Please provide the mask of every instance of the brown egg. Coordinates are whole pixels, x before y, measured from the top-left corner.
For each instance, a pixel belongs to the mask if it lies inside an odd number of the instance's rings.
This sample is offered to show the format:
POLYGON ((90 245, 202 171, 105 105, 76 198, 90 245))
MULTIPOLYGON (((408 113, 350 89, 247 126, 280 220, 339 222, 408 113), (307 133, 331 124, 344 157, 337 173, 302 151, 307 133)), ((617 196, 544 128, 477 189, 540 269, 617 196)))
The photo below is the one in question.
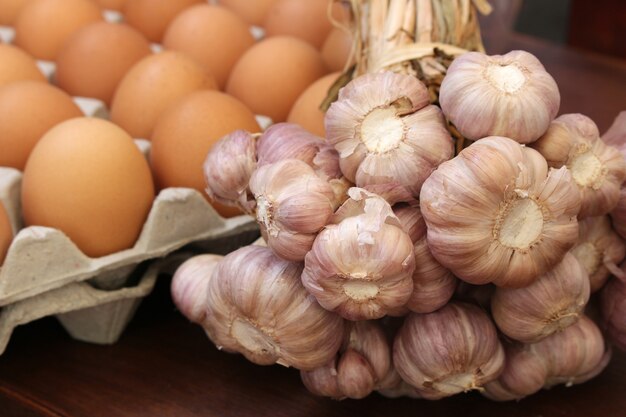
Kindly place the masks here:
MULTIPOLYGON (((328 34, 333 27, 331 21, 328 16, 331 1, 327 0, 278 0, 270 9, 266 16, 263 26, 266 30, 266 37, 285 35, 297 37, 308 42, 318 49, 321 48, 328 34)), ((343 18, 343 9, 338 4, 337 7, 333 7, 333 16, 337 18, 343 18)))
POLYGON ((205 4, 191 7, 178 15, 169 26, 163 40, 164 48, 184 52, 198 61, 215 77, 220 88, 224 88, 229 75, 234 65, 244 52, 253 45, 255 41, 250 32, 249 25, 231 11, 222 7, 205 4))
MULTIPOLYGON (((240 101, 226 94, 215 91, 203 91, 190 94, 171 106, 163 114, 154 130, 150 157, 156 183, 158 188, 175 187, 186 187, 196 189, 204 195, 205 183, 202 166, 208 152, 215 142, 228 133, 241 128, 255 133, 260 130, 253 113, 240 101)), ((222 215, 227 216, 239 214, 238 210, 215 206, 222 215)))
POLYGON ((6 254, 11 243, 13 238, 13 233, 11 224, 7 213, 3 204, 0 201, 0 266, 3 264, 6 254))
POLYGON ((171 21, 181 12, 185 9, 193 5, 206 2, 202 0, 127 0, 123 8, 123 13, 125 18, 125 22, 134 27, 144 34, 150 41, 160 43, 167 28, 171 21))
POLYGON ((320 105, 326 97, 330 88, 342 73, 336 72, 327 75, 321 78, 309 86, 300 96, 290 111, 287 121, 301 126, 311 132, 321 137, 325 137, 324 119, 325 113, 320 110, 320 105))
POLYGON ((128 25, 99 22, 83 27, 70 37, 58 54, 55 81, 57 85, 72 95, 95 98, 99 99, 109 105, 118 84, 132 66, 143 58, 151 54, 150 43, 142 34, 128 25))
POLYGON ((321 51, 323 60, 328 68, 333 71, 345 71, 347 62, 348 62, 353 44, 353 39, 351 33, 341 28, 334 28, 328 35, 324 43, 321 51))
POLYGON ((259 26, 263 24, 263 23, 268 11, 277 0, 256 0, 252 1, 248 0, 219 0, 219 4, 233 11, 246 21, 251 24, 259 26))
POLYGON ((228 81, 226 91, 243 102, 257 114, 268 115, 275 122, 285 121, 291 108, 301 93, 311 84, 327 72, 319 52, 309 44, 299 39, 290 37, 273 37, 261 41, 248 50, 236 64, 228 81))
POLYGON ((94 22, 102 20, 101 10, 99 6, 88 0, 30 0, 23 8, 15 21, 15 44, 39 59, 55 60, 64 42, 75 32, 82 27, 94 22))
POLYGON ((6 25, 10 26, 13 25, 17 16, 23 7, 25 3, 30 0, 0 0, 0 25, 6 25))
POLYGON ((148 163, 129 135, 111 122, 94 118, 77 118, 62 123, 53 128, 42 138, 33 151, 24 172, 22 190, 22 205, 25 224, 56 228, 62 231, 89 257, 98 257, 131 248, 139 235, 154 200, 154 188, 148 163))
POLYGON ((151 137, 152 131, 162 111, 170 104, 192 91, 217 88, 215 80, 194 60, 179 52, 167 51, 147 57, 135 64, 127 73, 119 84, 112 101, 110 115, 112 121, 123 128, 134 137, 147 139, 151 137))
POLYGON ((93 0, 91 1, 95 1, 98 5, 104 9, 121 11, 123 7, 127 0, 93 0))
POLYGON ((0 89, 0 150, 0 166, 7 166, 23 170, 29 155, 36 144, 45 133, 54 126, 63 121, 83 115, 81 111, 74 103, 70 96, 58 88, 45 83, 34 81, 21 81, 6 85, 0 89))
POLYGON ((36 62, 32 57, 22 50, 11 45, 0 44, 0 87, 6 84, 17 81, 27 80, 47 82, 45 77, 38 68, 36 62))

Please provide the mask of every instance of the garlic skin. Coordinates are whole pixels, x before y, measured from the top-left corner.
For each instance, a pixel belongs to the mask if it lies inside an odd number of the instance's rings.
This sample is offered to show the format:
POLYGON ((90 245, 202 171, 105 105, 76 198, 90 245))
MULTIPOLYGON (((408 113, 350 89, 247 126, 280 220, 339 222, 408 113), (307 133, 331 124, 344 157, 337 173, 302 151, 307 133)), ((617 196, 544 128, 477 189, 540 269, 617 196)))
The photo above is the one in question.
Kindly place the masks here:
POLYGON ((527 52, 518 50, 502 55, 489 56, 479 52, 468 52, 456 58, 449 67, 441 85, 439 99, 441 107, 448 120, 452 122, 461 134, 468 139, 475 140, 489 136, 505 136, 525 145, 536 140, 547 130, 550 123, 557 115, 560 104, 560 95, 557 84, 535 56, 527 52))
POLYGON ((470 304, 451 302, 436 312, 425 314, 412 314, 407 317, 395 340, 393 348, 393 362, 402 379, 416 388, 422 397, 429 399, 439 399, 459 393, 481 388, 485 384, 497 378, 504 366, 504 350, 498 339, 497 332, 488 315, 479 308, 470 304))
POLYGON ((390 371, 391 365, 390 349, 385 334, 378 323, 371 321, 363 321, 359 322, 346 323, 346 330, 343 345, 337 358, 326 365, 312 371, 301 371, 301 379, 309 391, 317 395, 326 396, 336 399, 342 399, 346 398, 359 399, 363 398, 379 387, 381 382, 390 371))
POLYGON ((545 134, 531 146, 536 149, 543 155, 551 167, 558 168, 565 166, 569 169, 576 184, 579 188, 582 200, 579 219, 591 216, 600 216, 608 213, 614 209, 618 202, 621 185, 626 177, 626 162, 620 152, 615 148, 604 143, 599 137, 598 128, 590 118, 581 114, 567 114, 559 117, 553 121, 545 134))
POLYGON ((210 338, 218 348, 230 352, 239 352, 252 362, 261 365, 279 364, 303 370, 312 370, 330 362, 340 348, 343 338, 343 320, 338 316, 321 308, 302 286, 299 279, 302 269, 301 265, 283 260, 275 255, 270 249, 257 246, 247 246, 230 253, 218 264, 209 282, 206 301, 207 314, 202 324, 210 338))
MULTIPOLYGON (((621 111, 607 132, 602 136, 602 140, 609 145, 616 147, 626 159, 626 111, 621 111)), ((622 238, 626 239, 626 188, 622 187, 620 190, 619 199, 616 206, 610 214, 613 222, 613 226, 617 232, 622 238)))
POLYGON ((198 323, 202 323, 206 315, 206 294, 209 281, 213 272, 219 263, 224 257, 220 255, 206 254, 191 257, 178 267, 171 281, 171 295, 174 302, 183 315, 193 322, 198 323))
POLYGON ((363 188, 373 185, 394 185, 403 187, 410 195, 417 197, 424 181, 439 164, 453 157, 453 141, 448 131, 442 114, 438 107, 429 104, 429 95, 427 89, 415 76, 386 72, 366 74, 354 79, 339 91, 338 100, 331 105, 326 114, 325 123, 327 139, 339 152, 341 170, 348 180, 363 188))
POLYGON ((571 252, 583 266, 589 276, 592 294, 604 286, 611 274, 622 276, 624 275, 617 265, 621 263, 626 256, 626 244, 615 231, 611 228, 611 222, 608 216, 601 216, 597 217, 587 217, 579 222, 579 239, 577 245, 573 248, 571 252))
POLYGON ((255 201, 248 189, 249 180, 257 165, 255 140, 252 134, 243 130, 237 130, 221 138, 211 149, 207 155, 203 167, 207 193, 211 200, 229 206, 236 206, 248 214, 253 214, 255 206, 255 201))
POLYGON ((584 382, 600 373, 608 363, 612 352, 606 346, 602 335, 597 326, 587 316, 582 316, 577 323, 560 332, 554 334, 537 343, 531 344, 510 343, 506 345, 506 364, 503 372, 497 380, 485 385, 484 395, 492 400, 501 401, 519 400, 538 391, 542 388, 547 388, 559 384, 564 384, 568 386, 584 382))
POLYGON ((616 206, 610 214, 612 221, 613 226, 615 230, 622 238, 626 239, 626 188, 621 188, 620 190, 618 202, 616 206))
POLYGON ((420 212, 419 208, 406 205, 394 206, 394 212, 414 243, 415 269, 412 276, 413 282, 413 291, 406 306, 411 311, 418 313, 427 313, 432 312, 444 306, 452 298, 459 280, 447 269, 442 266, 431 254, 426 238, 426 225, 420 212))
POLYGON ((578 237, 578 225, 576 216, 580 207, 580 194, 567 168, 549 170, 545 159, 537 152, 510 139, 501 137, 488 137, 475 142, 453 159, 442 164, 425 182, 420 195, 421 211, 427 226, 428 244, 433 257, 460 279, 472 284, 493 283, 498 286, 521 287, 529 285, 538 277, 560 262, 564 255, 575 243, 578 237))
POLYGON ((510 338, 526 343, 534 343, 575 323, 582 315, 590 296, 590 287, 589 278, 585 269, 571 253, 567 253, 564 257, 562 262, 544 274, 532 284, 523 288, 498 288, 492 297, 491 310, 494 321, 500 330, 510 338))
POLYGON ((271 249, 275 251, 278 256, 291 261, 302 261, 311 248, 317 234, 328 222, 334 210, 334 203, 335 195, 331 186, 325 181, 318 177, 310 166, 302 161, 293 158, 261 166, 254 172, 250 180, 250 189, 256 200, 256 217, 263 236, 271 249))
POLYGON ((607 334, 613 344, 623 351, 626 351, 626 283, 616 278, 610 280, 601 293, 601 310, 604 323, 604 327, 607 334))
POLYGON ((402 228, 388 203, 383 199, 362 189, 352 187, 348 192, 350 197, 335 213, 328 224, 317 236, 310 252, 306 254, 302 282, 306 288, 324 308, 337 313, 348 320, 367 320, 380 318, 406 304, 413 290, 412 274, 415 267, 413 245, 408 235, 402 228))

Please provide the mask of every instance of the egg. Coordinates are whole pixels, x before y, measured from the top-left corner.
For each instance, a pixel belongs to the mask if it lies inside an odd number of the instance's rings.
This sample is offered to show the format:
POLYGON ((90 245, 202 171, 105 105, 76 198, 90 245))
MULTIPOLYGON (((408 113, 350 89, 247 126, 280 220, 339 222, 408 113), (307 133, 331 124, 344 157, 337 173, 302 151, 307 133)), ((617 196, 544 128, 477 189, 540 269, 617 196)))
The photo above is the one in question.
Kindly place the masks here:
MULTIPOLYGON (((277 0, 269 10, 265 18, 263 26, 267 37, 285 35, 297 37, 308 42, 318 49, 321 48, 328 34, 333 27, 328 15, 332 0, 277 0)), ((334 4, 331 9, 334 17, 343 18, 343 10, 339 4, 335 8, 334 4)))
POLYGON ((251 24, 259 26, 263 24, 265 18, 269 10, 276 1, 277 0, 256 0, 252 1, 248 0, 219 0, 219 4, 233 11, 246 21, 251 24))
POLYGON ((0 166, 5 166, 23 170, 29 155, 36 144, 45 133, 54 126, 63 121, 83 115, 70 96, 58 88, 45 83, 34 81, 21 81, 6 85, 0 88, 0 150, 0 166))
POLYGON ((14 24, 16 18, 19 13, 28 0, 0 0, 0 25, 6 25, 10 26, 14 24))
POLYGON ((23 214, 27 226, 37 225, 55 228, 65 233, 87 256, 95 258, 131 248, 137 240, 152 205, 154 197, 154 188, 149 166, 145 158, 128 134, 111 122, 94 118, 76 118, 59 124, 45 134, 33 151, 24 171, 21 197, 23 214))
MULTIPOLYGON (((205 183, 202 167, 207 154, 215 142, 228 133, 238 129, 242 129, 257 133, 260 129, 251 110, 238 100, 226 94, 216 91, 203 91, 190 94, 173 105, 163 114, 154 130, 150 159, 157 188, 176 187, 194 188, 204 195, 205 183)), ((239 214, 237 210, 214 205, 223 216, 239 214)))
POLYGON ((208 72, 214 75, 220 88, 224 88, 229 75, 234 65, 244 52, 253 45, 255 41, 250 32, 249 25, 231 11, 222 7, 204 4, 191 7, 178 15, 169 26, 163 40, 164 48, 184 52, 201 63, 208 72))
POLYGON ((215 80, 193 59, 181 53, 172 51, 167 51, 144 58, 133 66, 127 73, 119 84, 112 101, 110 115, 111 120, 123 128, 134 137, 147 139, 151 137, 152 131, 162 111, 173 102, 192 91, 217 88, 215 80))
POLYGON ((92 0, 94 1, 101 7, 104 9, 112 10, 121 11, 123 7, 127 0, 92 0))
POLYGON ((349 60, 353 43, 353 38, 351 33, 341 28, 334 28, 328 35, 321 50, 323 60, 328 68, 333 71, 344 71, 349 60))
POLYGON ((0 266, 3 264, 6 254, 11 243, 13 238, 13 233, 11 224, 9 219, 8 214, 3 204, 0 201, 0 266))
POLYGON ((206 2, 202 0, 127 0, 123 8, 123 13, 125 18, 125 22, 134 27, 144 34, 150 41, 160 43, 167 28, 171 21, 181 12, 185 9, 193 5, 206 2))
POLYGON ((36 62, 32 57, 22 50, 13 46, 0 43, 0 88, 4 85, 15 81, 28 80, 47 82, 45 77, 37 66, 36 62))
POLYGON ((327 97, 328 91, 341 74, 340 71, 326 75, 309 86, 300 96, 292 108, 287 119, 288 122, 297 124, 309 131, 321 137, 325 137, 325 132, 324 121, 325 113, 320 110, 320 106, 323 101, 327 97))
POLYGON ((272 37, 259 42, 246 51, 234 67, 227 84, 226 92, 239 99, 256 113, 268 116, 275 122, 284 122, 291 108, 301 93, 312 83, 328 72, 318 51, 309 44, 299 39, 290 37, 272 37))
POLYGON ((101 100, 109 105, 117 86, 128 70, 137 62, 151 54, 150 43, 142 34, 128 25, 99 22, 84 27, 73 34, 63 46, 58 55, 55 82, 60 87, 72 95, 94 98, 101 100))
POLYGON ((15 22, 15 44, 39 59, 50 60, 54 61, 63 44, 72 34, 82 27, 94 22, 102 20, 101 10, 99 6, 88 0, 30 0, 22 9, 15 22))

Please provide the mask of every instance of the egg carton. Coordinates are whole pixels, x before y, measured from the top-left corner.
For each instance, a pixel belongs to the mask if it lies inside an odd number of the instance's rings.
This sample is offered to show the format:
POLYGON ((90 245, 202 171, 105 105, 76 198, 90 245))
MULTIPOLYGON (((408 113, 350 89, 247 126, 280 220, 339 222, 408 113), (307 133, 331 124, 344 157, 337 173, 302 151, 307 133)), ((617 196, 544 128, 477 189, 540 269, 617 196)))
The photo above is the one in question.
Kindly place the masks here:
POLYGON ((0 309, 0 355, 4 352, 14 329, 18 326, 49 316, 55 316, 66 330, 74 339, 97 344, 112 344, 117 341, 132 318, 142 299, 150 293, 154 286, 162 263, 154 263, 136 284, 110 291, 97 288, 86 282, 76 282, 12 304, 0 309))
POLYGON ((258 235, 258 229, 253 217, 243 215, 228 219, 222 218, 198 191, 187 188, 169 188, 162 190, 156 198, 138 239, 132 248, 98 258, 89 258, 61 231, 53 228, 37 226, 21 228, 20 209, 20 198, 21 172, 10 168, 0 168, 0 200, 5 205, 13 228, 17 233, 10 246, 4 263, 0 269, 0 307, 76 282, 88 280, 100 289, 116 289, 123 285, 131 271, 140 263, 146 260, 162 257, 192 242, 223 252, 253 241, 258 235))

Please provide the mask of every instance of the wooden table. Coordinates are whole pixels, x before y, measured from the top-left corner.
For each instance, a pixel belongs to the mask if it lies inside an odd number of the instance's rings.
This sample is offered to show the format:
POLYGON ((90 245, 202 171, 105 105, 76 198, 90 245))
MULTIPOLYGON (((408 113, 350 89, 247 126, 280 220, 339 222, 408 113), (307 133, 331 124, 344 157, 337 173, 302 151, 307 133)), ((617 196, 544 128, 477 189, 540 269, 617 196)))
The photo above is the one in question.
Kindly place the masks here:
MULTIPOLYGON (((586 384, 569 388, 560 387, 545 391, 517 403, 493 403, 476 394, 461 395, 439 402, 403 399, 389 400, 375 394, 364 400, 338 402, 312 396, 303 388, 296 371, 277 366, 263 367, 253 365, 241 357, 218 352, 199 328, 183 319, 169 300, 168 281, 164 278, 139 310, 138 315, 117 345, 108 347, 89 345, 71 340, 53 319, 46 319, 17 329, 4 355, 0 357, 0 417, 63 416, 68 417, 165 416, 179 417, 202 416, 343 416, 355 414, 362 416, 490 416, 527 417, 578 416, 626 416, 626 353, 616 353, 611 364, 601 376, 586 384)), ((583 112, 598 121, 601 131, 606 130, 618 111, 626 109, 626 63, 565 49, 518 35, 505 39, 494 39, 491 43, 493 53, 515 48, 530 50, 537 55, 557 80, 562 94, 562 112, 583 112)))

